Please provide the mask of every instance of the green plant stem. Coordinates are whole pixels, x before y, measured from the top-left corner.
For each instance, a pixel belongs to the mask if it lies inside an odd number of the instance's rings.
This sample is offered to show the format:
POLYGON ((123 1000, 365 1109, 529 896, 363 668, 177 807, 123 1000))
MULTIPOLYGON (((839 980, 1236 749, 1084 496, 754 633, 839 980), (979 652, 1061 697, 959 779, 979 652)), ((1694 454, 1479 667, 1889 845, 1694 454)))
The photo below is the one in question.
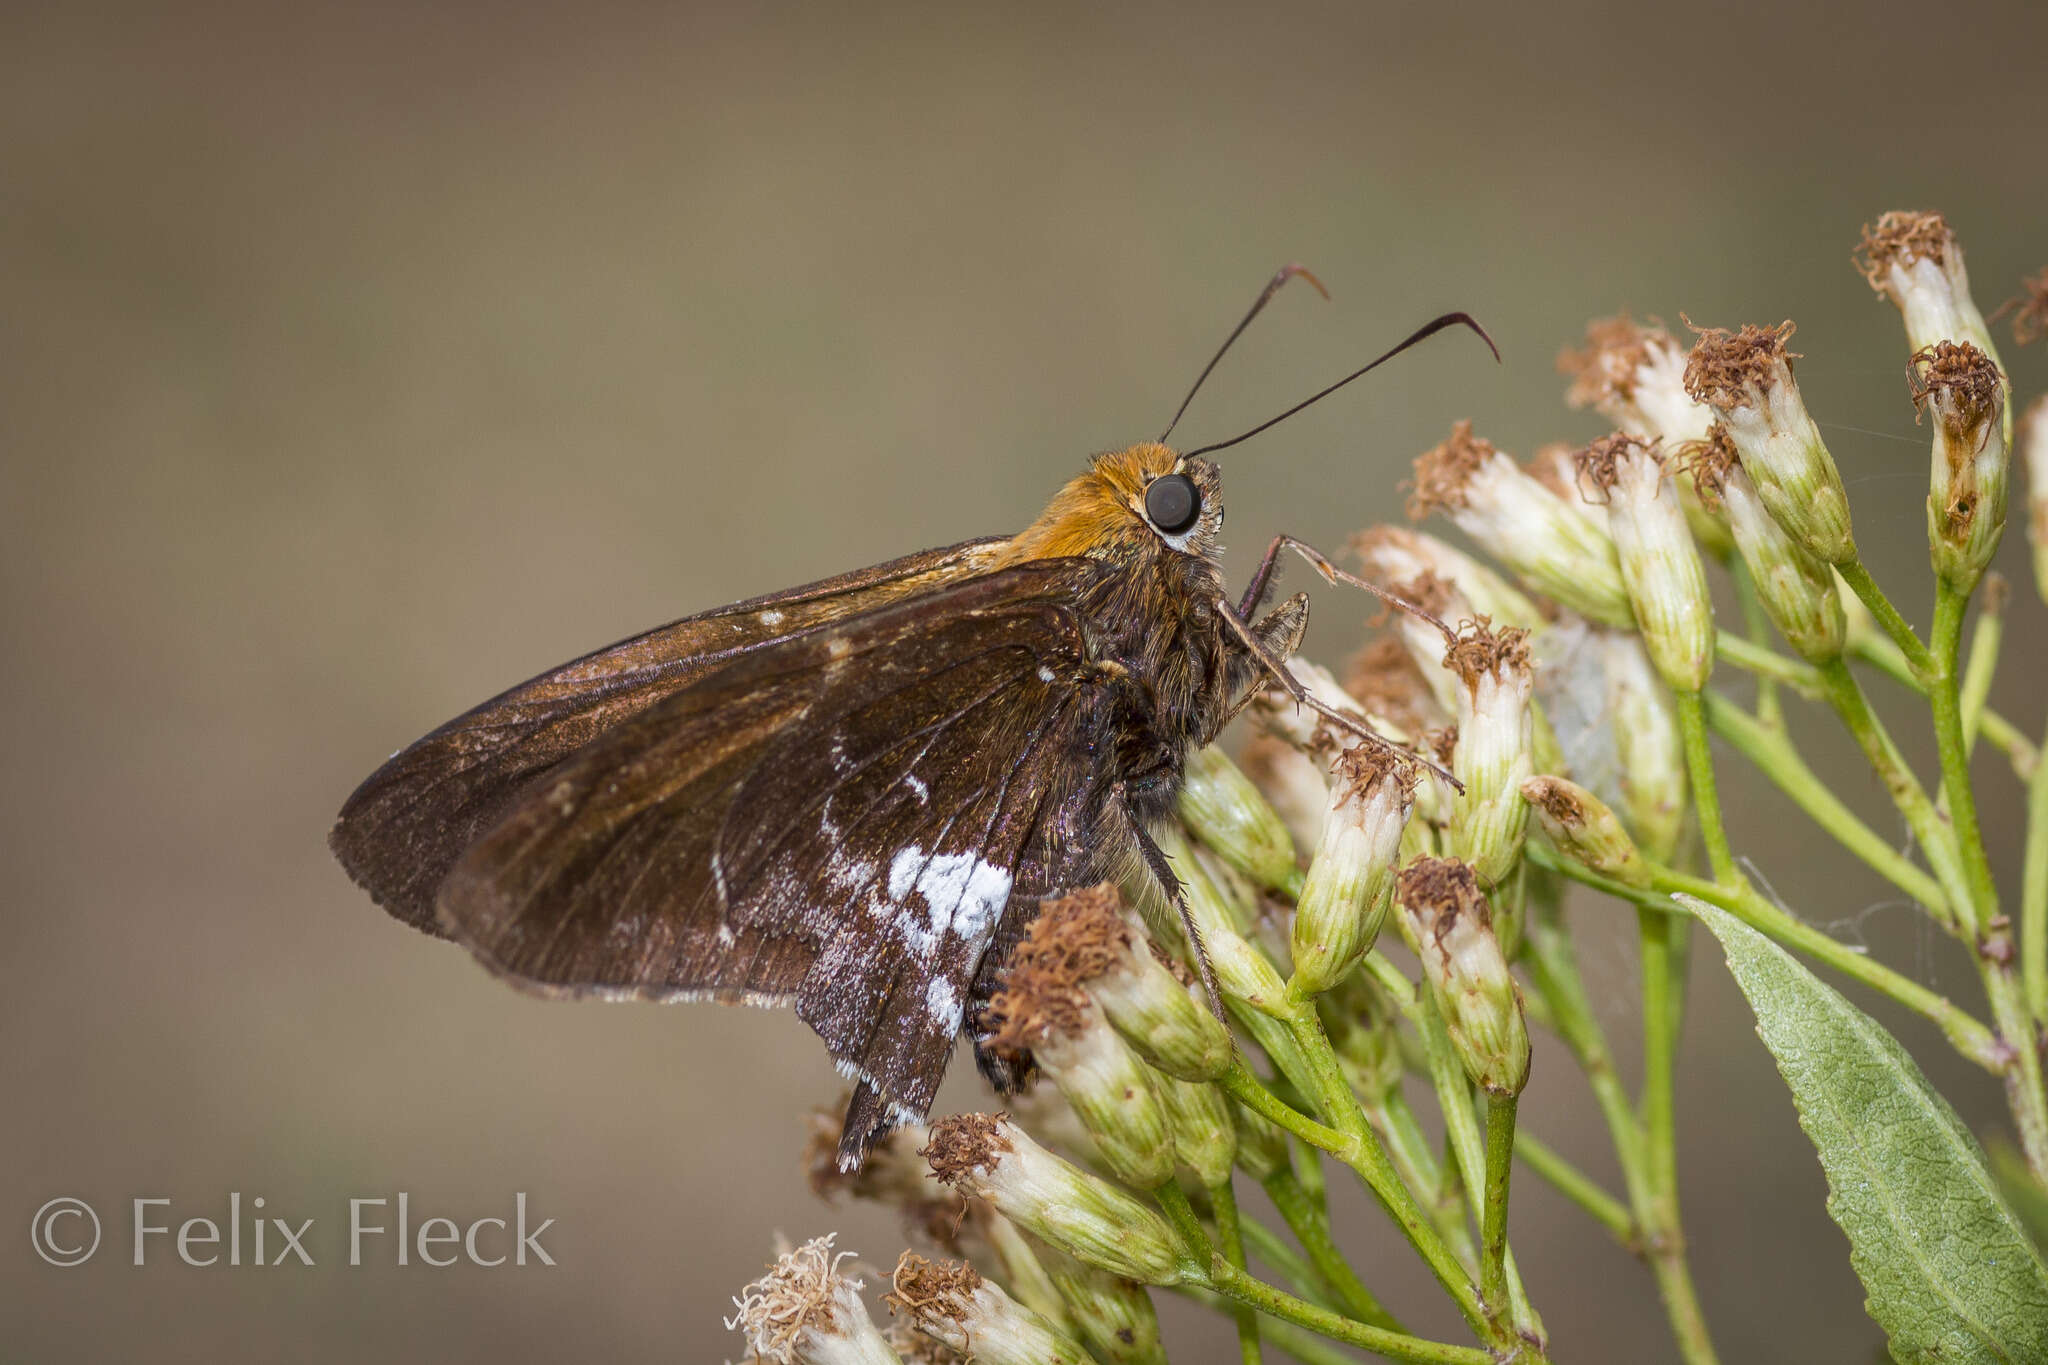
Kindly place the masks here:
POLYGON ((1184 1257, 1183 1279, 1199 1287, 1212 1289, 1267 1314, 1401 1362, 1414 1362, 1418 1365, 1497 1365, 1497 1358, 1490 1351, 1425 1340, 1344 1317, 1257 1280, 1212 1248, 1199 1220, 1178 1185, 1170 1182, 1154 1190, 1154 1198, 1181 1240, 1184 1257))
POLYGON ((1938 670, 1930 685, 1929 696, 1946 798, 1969 894, 1967 930, 1991 1008, 1993 1023, 2010 1051, 2003 1077, 2023 1152, 2037 1179, 2048 1181, 2048 1081, 2044 1081, 2036 1018, 2013 962, 2015 955, 2007 920, 1999 913, 1998 894, 1978 820, 1961 697, 1954 675, 1970 593, 1945 579, 1938 584, 1931 640, 1938 670))
POLYGON ((1507 1214, 1517 1112, 1516 1096, 1488 1096, 1485 1130, 1485 1179, 1482 1226, 1482 1291, 1489 1304, 1499 1303, 1506 1295, 1507 1214))
POLYGON ((1701 696, 1696 692, 1679 692, 1674 695, 1697 817, 1715 879, 1729 886, 1741 885, 1741 875, 1736 867, 1723 824, 1701 696))
POLYGON ((1384 1307, 1358 1277, 1331 1236, 1328 1220, 1290 1171, 1279 1171, 1262 1183, 1265 1190, 1305 1253, 1318 1277, 1348 1314, 1364 1322, 1404 1332, 1401 1322, 1384 1307))
POLYGON ((1969 920, 1981 935, 1997 913, 1998 892, 1980 832, 1973 785, 1969 777, 1963 705, 1955 677, 1963 624, 1968 608, 1969 594, 1944 581, 1938 585, 1931 646, 1938 672, 1929 689, 1944 788, 1948 798, 1952 825, 1970 895, 1969 920))
POLYGON ((2028 817, 2024 848, 2019 943, 2025 996, 2037 1029, 2048 1028, 2048 764, 2038 764, 2030 781, 2028 792, 2028 817))
POLYGON ((1771 938, 1883 994, 1935 1023, 1963 1057, 1997 1074, 2004 1070, 2005 1048, 1989 1028, 1953 1002, 1789 914, 1751 888, 1733 892, 1705 879, 1692 877, 1660 865, 1651 865, 1651 888, 1628 887, 1561 858, 1550 850, 1532 844, 1527 855, 1539 864, 1626 901, 1668 913, 1676 912, 1668 898, 1672 892, 1685 892, 1720 907, 1771 938))
POLYGON ((1769 730, 1731 700, 1711 692, 1705 696, 1706 717, 1711 730, 1743 755, 1837 842, 1924 907, 1937 922, 1946 922, 1950 912, 1940 885, 1861 820, 1809 768, 1785 732, 1769 730))
POLYGON ((1937 670, 1934 654, 1927 648, 1870 575, 1860 559, 1852 559, 1849 563, 1836 566, 1843 579, 1870 610, 1874 619, 1897 647, 1912 670, 1923 679, 1931 678, 1937 670))
POLYGON ((1721 630, 1716 637, 1716 658, 1754 675, 1760 680, 1784 684, 1803 696, 1819 697, 1819 683, 1812 666, 1731 632, 1721 630))
POLYGON ((1339 1131, 1293 1109, 1268 1091, 1239 1060, 1217 1083, 1236 1100, 1293 1135, 1336 1158, 1357 1173, 1441 1283, 1475 1332, 1488 1337, 1493 1329, 1479 1301, 1477 1288, 1405 1185, 1401 1183, 1369 1126, 1359 1117, 1356 1129, 1339 1131))
POLYGON ((1336 1296, 1307 1257, 1278 1233, 1255 1220, 1247 1220, 1240 1217, 1240 1231, 1249 1255, 1255 1255, 1284 1277, 1298 1295, 1333 1310, 1338 1306, 1336 1296))
MULTIPOLYGON (((1663 1210, 1650 1177, 1644 1129, 1620 1082, 1579 973, 1571 940, 1555 910, 1532 919, 1527 964, 1533 985, 1550 1001, 1562 1038, 1587 1076, 1608 1126, 1640 1236, 1636 1248, 1650 1263, 1674 1338, 1687 1365, 1713 1365, 1717 1358, 1693 1287, 1683 1239, 1666 1233, 1658 1221, 1663 1210)), ((1532 855, 1547 852, 1532 844, 1527 851, 1532 855)))
POLYGON ((1366 1102, 1367 1113, 1386 1146, 1387 1152, 1401 1179, 1425 1201, 1437 1229, 1471 1276, 1478 1276, 1478 1252, 1467 1224, 1465 1206, 1456 1182, 1447 1178, 1413 1109, 1398 1087, 1394 1087, 1378 1100, 1366 1102))
POLYGON ((1918 842, 1942 890, 1950 915, 1943 925, 1953 932, 1968 922, 1975 895, 1964 869, 1952 826, 1943 820, 1870 708, 1868 701, 1844 662, 1838 659, 1820 669, 1830 702, 1884 784, 1918 842))
POLYGON ((1960 702, 1965 753, 1972 750, 1979 736, 1990 689, 2001 653, 2005 600, 2010 593, 2001 577, 1993 575, 1999 585, 1995 588, 1987 586, 1971 641, 1960 687, 1960 702))
MULTIPOLYGON (((1244 1246, 1232 1184, 1227 1174, 1225 1178, 1208 1189, 1220 1249, 1227 1263, 1237 1272, 1244 1273, 1246 1266, 1244 1246)), ((1263 1357, 1258 1318, 1251 1306, 1240 1304, 1234 1314, 1243 1365, 1262 1365, 1263 1357)))
MULTIPOLYGON (((1281 1319, 1268 1317, 1262 1319, 1262 1335, 1267 1342, 1304 1365, 1358 1365, 1358 1357, 1346 1347, 1281 1319)), ((1237 1302, 1211 1289, 1182 1284, 1174 1286, 1172 1292, 1218 1313, 1228 1313, 1237 1302)), ((1328 1311, 1327 1305, 1315 1305, 1328 1311)))
POLYGON ((1517 1129, 1514 1146, 1515 1154, 1536 1174, 1603 1225, 1620 1244, 1638 1254, 1642 1248, 1634 1218, 1625 1205, 1551 1147, 1523 1129, 1517 1129))

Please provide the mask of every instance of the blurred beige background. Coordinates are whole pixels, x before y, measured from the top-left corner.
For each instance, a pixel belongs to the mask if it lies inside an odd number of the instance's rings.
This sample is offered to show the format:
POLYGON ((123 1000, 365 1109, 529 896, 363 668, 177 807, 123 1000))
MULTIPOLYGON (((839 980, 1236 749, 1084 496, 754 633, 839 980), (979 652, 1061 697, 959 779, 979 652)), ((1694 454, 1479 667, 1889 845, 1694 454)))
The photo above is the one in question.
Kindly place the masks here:
MULTIPOLYGON (((796 1172, 799 1109, 838 1091, 821 1049, 787 1014, 538 1003, 382 916, 330 862, 323 836, 344 794, 389 751, 512 680, 654 622, 911 550, 1021 525, 1090 450, 1149 436, 1271 269, 1306 260, 1336 296, 1285 295, 1211 383, 1180 435, 1215 440, 1272 414, 1443 308, 1467 307, 1492 327, 1508 363, 1449 337, 1227 458, 1234 573, 1278 529, 1330 543, 1394 508, 1407 461, 1463 415, 1514 450, 1599 428, 1562 407, 1551 358, 1589 316, 1621 307, 1718 324, 1797 318, 1802 380, 1842 463, 1880 575, 1922 612, 1925 451, 1905 396, 1898 324, 1848 266, 1858 225, 1891 206, 1947 210, 1988 307, 2048 257, 2040 7, 1476 6, 880 12, 531 6, 8 10, 0 38, 0 590, 6 609, 0 1196, 0 1354, 14 1360, 721 1360, 741 1352, 717 1319, 775 1235, 829 1230, 886 1266, 902 1243, 885 1216, 813 1204, 796 1172), (420 1216, 492 1216, 528 1191, 557 1269, 346 1268, 347 1199, 404 1191, 420 1216), (219 1220, 230 1190, 315 1222, 316 1270, 127 1265, 128 1200, 153 1195, 219 1220), (97 1204, 109 1241, 90 1265, 57 1271, 31 1256, 25 1225, 56 1194, 97 1204)), ((1714 952, 1700 953, 1683 1070, 1685 1194, 1702 1291, 1727 1360, 1870 1360, 1878 1349, 1810 1148, 1714 952)), ((1516 1244, 1565 1361, 1669 1359, 1648 1275, 1532 1178, 1517 1183, 1516 1244)), ((1976 1003, 1970 969, 1729 761, 1735 835, 1805 915, 1976 1003)), ((1344 1236, 1380 1292, 1436 1331, 1454 1328, 1396 1240, 1348 1189, 1344 1236)), ((1575 1074, 1546 1052, 1524 1122, 1602 1171, 1602 1142, 1575 1074)), ((1633 958, 1609 910, 1587 906, 1589 968, 1610 1026, 1632 1030, 1633 958)), ((2038 726, 2044 653, 2039 605, 2024 593, 1998 702, 2038 726)), ((1910 1023, 1901 1031, 1980 1132, 1998 1129, 2001 1097, 1910 1023)), ((1363 604, 1319 591, 1313 649, 1335 661, 1358 639, 1363 604)), ((2015 789, 1987 764, 1988 819, 2002 868, 2017 866, 2015 789)), ((1228 1336, 1169 1309, 1176 1362, 1225 1360, 1228 1336)), ((1866 777, 1842 765, 1847 794, 1892 830, 1866 777)), ((2023 392, 2048 378, 2040 348, 2010 359, 2023 392)), ((1809 712, 1818 755, 1851 755, 1809 712)))

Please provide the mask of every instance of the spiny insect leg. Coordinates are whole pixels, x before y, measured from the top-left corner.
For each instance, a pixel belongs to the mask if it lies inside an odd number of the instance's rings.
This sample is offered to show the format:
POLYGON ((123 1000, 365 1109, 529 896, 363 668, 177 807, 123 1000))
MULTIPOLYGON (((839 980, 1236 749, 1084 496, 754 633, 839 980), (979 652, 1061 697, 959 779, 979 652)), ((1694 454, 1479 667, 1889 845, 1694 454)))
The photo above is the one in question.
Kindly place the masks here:
POLYGON ((1289 534, 1280 534, 1270 543, 1240 603, 1237 614, 1241 620, 1248 619, 1268 589, 1280 552, 1285 549, 1295 549, 1328 583, 1348 585, 1369 592, 1397 609, 1408 613, 1436 627, 1445 637, 1447 642, 1456 642, 1456 631, 1435 615, 1372 583, 1337 567, 1320 551, 1289 534))
POLYGON ((1294 702, 1310 709, 1336 725, 1374 746, 1399 755, 1436 773, 1462 794, 1465 787, 1450 771, 1433 761, 1386 738, 1357 717, 1330 706, 1308 690, 1265 645, 1251 627, 1238 616, 1227 600, 1218 598, 1215 605, 1245 647, 1294 702))
POLYGON ((1135 812, 1129 812, 1128 819, 1142 857, 1179 915, 1183 930, 1191 947, 1210 1008, 1220 1022, 1228 1023, 1218 982, 1200 931, 1194 920, 1182 885, 1165 853, 1159 847, 1135 812))

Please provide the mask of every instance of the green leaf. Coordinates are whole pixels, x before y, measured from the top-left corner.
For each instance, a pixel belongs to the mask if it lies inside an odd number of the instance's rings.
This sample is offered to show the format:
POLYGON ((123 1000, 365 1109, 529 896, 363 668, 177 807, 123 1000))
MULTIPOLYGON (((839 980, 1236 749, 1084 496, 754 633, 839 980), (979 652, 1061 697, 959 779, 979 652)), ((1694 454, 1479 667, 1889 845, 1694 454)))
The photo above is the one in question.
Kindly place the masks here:
POLYGON ((1731 970, 1757 1016, 1759 1032, 1793 1094, 1802 1125, 1818 1152, 1831 1189, 1827 1209, 1850 1239, 1852 1264, 1867 1290, 1866 1309, 1888 1334, 1893 1359, 1903 1362, 2005 1362, 2011 1365, 2048 1361, 2048 1269, 2000 1198, 1976 1141, 1902 1048, 1886 1031, 1773 943, 1725 912, 1691 897, 1677 897, 1721 940, 1731 970))

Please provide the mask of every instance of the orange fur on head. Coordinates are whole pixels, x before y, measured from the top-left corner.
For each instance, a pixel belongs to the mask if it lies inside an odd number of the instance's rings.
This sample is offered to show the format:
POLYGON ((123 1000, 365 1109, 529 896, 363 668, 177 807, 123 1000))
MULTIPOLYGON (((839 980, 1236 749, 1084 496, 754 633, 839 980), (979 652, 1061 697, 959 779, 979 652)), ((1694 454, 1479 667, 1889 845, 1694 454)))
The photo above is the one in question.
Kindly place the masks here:
POLYGON ((1174 471, 1181 459, 1172 449, 1158 443, 1145 443, 1095 456, 1089 471, 1069 480, 1038 519, 1011 540, 1008 557, 1011 562, 1040 558, 1101 555, 1133 537, 1150 535, 1143 511, 1145 488, 1149 480, 1174 471))

